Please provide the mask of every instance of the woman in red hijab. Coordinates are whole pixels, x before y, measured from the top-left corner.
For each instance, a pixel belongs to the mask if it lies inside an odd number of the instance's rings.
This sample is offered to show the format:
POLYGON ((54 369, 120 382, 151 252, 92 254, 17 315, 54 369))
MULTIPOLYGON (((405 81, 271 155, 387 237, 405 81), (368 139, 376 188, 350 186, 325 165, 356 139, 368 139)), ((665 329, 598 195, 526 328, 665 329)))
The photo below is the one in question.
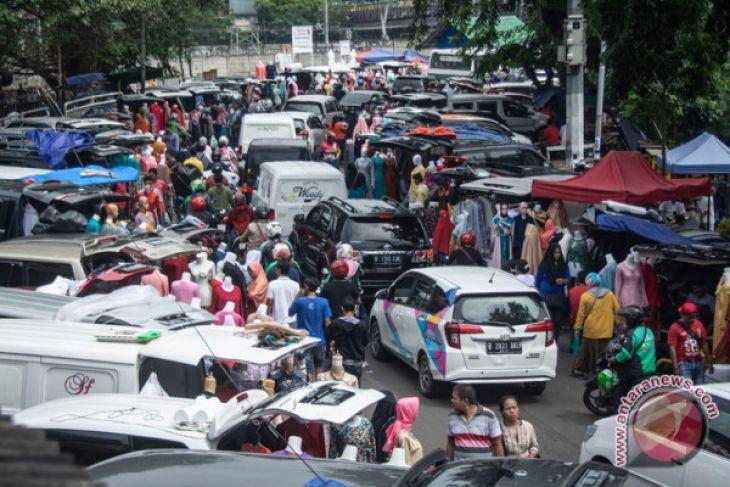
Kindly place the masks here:
POLYGON ((548 219, 545 224, 544 231, 540 237, 540 244, 542 252, 545 253, 549 245, 551 237, 555 234, 555 226, 552 220, 548 219))
POLYGON ((434 251, 434 264, 439 265, 443 263, 444 257, 449 255, 451 236, 455 226, 449 217, 448 210, 441 210, 439 214, 439 218, 435 228, 432 240, 432 247, 434 251))
POLYGON ((149 122, 140 113, 136 113, 135 116, 134 130, 142 133, 146 133, 150 131, 149 122))
POLYGON ((151 118, 152 116, 155 120, 154 129, 154 134, 157 134, 161 130, 162 130, 164 126, 163 121, 163 110, 157 102, 153 102, 150 107, 151 118))

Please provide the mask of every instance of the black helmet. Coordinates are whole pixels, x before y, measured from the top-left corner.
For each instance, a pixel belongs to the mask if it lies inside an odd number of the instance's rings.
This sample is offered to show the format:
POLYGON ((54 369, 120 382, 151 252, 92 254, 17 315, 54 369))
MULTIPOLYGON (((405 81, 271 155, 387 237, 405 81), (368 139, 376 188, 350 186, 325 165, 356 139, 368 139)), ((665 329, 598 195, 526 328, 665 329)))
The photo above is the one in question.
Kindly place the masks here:
POLYGON ((254 211, 255 215, 256 220, 268 220, 268 208, 261 206, 257 206, 254 211))
POLYGON ((644 321, 645 317, 645 314, 642 308, 634 305, 635 306, 629 306, 623 307, 618 311, 617 316, 624 318, 628 327, 631 328, 641 325, 644 321))

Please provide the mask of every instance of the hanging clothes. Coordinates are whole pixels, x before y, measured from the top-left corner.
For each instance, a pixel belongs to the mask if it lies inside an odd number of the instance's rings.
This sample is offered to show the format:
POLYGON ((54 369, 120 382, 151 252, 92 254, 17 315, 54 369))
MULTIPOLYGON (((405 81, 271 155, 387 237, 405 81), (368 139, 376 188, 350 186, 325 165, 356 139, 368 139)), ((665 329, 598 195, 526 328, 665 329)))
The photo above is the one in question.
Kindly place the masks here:
POLYGON ((168 277, 160 272, 159 269, 155 268, 156 269, 152 272, 141 277, 141 285, 148 285, 153 287, 156 289, 160 296, 164 297, 169 295, 170 288, 169 287, 169 281, 168 277))
POLYGON ((553 221, 548 219, 545 223, 544 230, 541 235, 540 240, 540 246, 543 253, 547 250, 550 240, 555 233, 555 226, 553 221))
POLYGON ((230 290, 225 290, 223 285, 213 287, 211 303, 209 311, 214 314, 222 310, 227 302, 232 302, 234 305, 234 311, 240 315, 242 312, 242 296, 240 288, 234 284, 230 290))
POLYGON ((448 255, 450 250, 450 239, 455 226, 449 217, 447 210, 440 210, 439 214, 439 218, 435 228, 432 243, 433 249, 443 254, 448 255))
POLYGON ((245 324, 243 319, 241 315, 234 310, 232 311, 222 310, 215 313, 216 319, 216 325, 224 325, 227 316, 231 316, 236 327, 243 327, 245 324))
POLYGON ((348 422, 341 424, 331 424, 331 438, 329 450, 329 458, 337 458, 341 456, 346 445, 354 445, 357 449, 356 462, 374 463, 376 459, 375 437, 372 423, 366 418, 358 415, 348 422))
POLYGON ((540 240, 541 232, 539 226, 531 223, 527 225, 525 233, 525 239, 523 245, 521 258, 528 262, 531 274, 535 275, 543 256, 543 253, 540 246, 540 240))
POLYGON ((585 238, 578 239, 574 237, 571 237, 568 243, 568 250, 566 255, 566 259, 568 263, 572 277, 576 277, 579 272, 583 270, 587 272, 589 271, 590 258, 589 255, 587 242, 585 238))
POLYGON ((398 199, 398 178, 396 161, 392 154, 387 154, 383 161, 383 177, 386 195, 391 198, 398 199))
POLYGON ((177 301, 187 304, 191 303, 193 298, 199 297, 199 285, 196 283, 189 280, 178 280, 171 283, 171 292, 175 297, 177 301))
POLYGON ((653 266, 648 263, 642 263, 641 266, 645 289, 648 305, 653 308, 660 308, 661 304, 660 297, 660 290, 658 276, 653 266))
POLYGON ((622 307, 634 305, 645 308, 648 304, 642 272, 641 268, 638 264, 631 267, 625 261, 617 265, 615 280, 616 295, 622 307))
POLYGON ((726 335, 727 331, 728 305, 730 307, 730 281, 725 281, 723 276, 720 281, 715 294, 716 299, 715 310, 713 338, 713 349, 714 363, 730 363, 730 358, 725 353, 728 339, 726 335))
POLYGON ((526 215, 518 214, 514 219, 514 227, 512 241, 512 252, 514 256, 522 256, 522 249, 525 237, 525 232, 528 224, 534 223, 532 217, 527 214, 526 215))
POLYGON ((603 268, 599 273, 603 283, 603 287, 615 292, 615 278, 617 263, 614 261, 606 264, 603 268))
POLYGON ((568 228, 569 222, 568 216, 563 202, 559 200, 553 200, 550 204, 547 211, 547 215, 549 219, 553 221, 554 225, 559 228, 568 228))
POLYGON ((371 159, 372 162, 374 178, 372 190, 372 195, 373 199, 382 199, 386 192, 384 176, 384 161, 380 153, 376 153, 371 159))
POLYGON ((493 220, 495 226, 496 236, 499 240, 499 258, 500 268, 503 270, 509 270, 509 262, 511 259, 511 252, 512 246, 511 237, 512 227, 514 220, 510 217, 497 216, 493 220))

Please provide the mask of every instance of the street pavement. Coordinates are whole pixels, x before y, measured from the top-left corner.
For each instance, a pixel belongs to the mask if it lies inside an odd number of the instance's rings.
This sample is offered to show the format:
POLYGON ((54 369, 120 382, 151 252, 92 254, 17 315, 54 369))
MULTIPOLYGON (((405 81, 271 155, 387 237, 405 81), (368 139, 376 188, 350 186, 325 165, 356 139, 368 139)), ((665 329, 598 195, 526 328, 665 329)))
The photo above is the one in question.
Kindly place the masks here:
MULTIPOLYGON (((583 404, 582 398, 584 381, 569 375, 571 355, 559 351, 557 377, 549 382, 544 393, 536 397, 528 395, 520 384, 476 386, 480 403, 498 413, 498 402, 501 397, 508 394, 517 396, 520 406, 521 416, 532 423, 535 428, 542 458, 556 459, 563 461, 577 461, 586 426, 599 418, 588 411, 583 404)), ((363 374, 363 387, 390 391, 398 398, 416 396, 420 398, 420 412, 414 427, 415 436, 422 442, 424 453, 439 447, 445 448, 447 432, 447 416, 452 409, 450 405, 450 389, 446 387, 443 396, 435 399, 424 398, 418 393, 416 371, 394 357, 380 363, 369 355, 367 360, 371 370, 363 374)), ((570 333, 563 333, 561 337, 561 349, 567 348, 570 333)))

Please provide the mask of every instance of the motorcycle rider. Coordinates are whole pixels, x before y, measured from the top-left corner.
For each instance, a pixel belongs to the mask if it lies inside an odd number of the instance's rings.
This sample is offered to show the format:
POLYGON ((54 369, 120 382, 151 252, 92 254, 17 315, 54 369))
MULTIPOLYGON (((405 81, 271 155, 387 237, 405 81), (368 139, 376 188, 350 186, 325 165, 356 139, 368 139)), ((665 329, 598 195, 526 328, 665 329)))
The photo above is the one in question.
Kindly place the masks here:
POLYGON ((264 269, 267 269, 270 264, 276 260, 273 253, 276 244, 283 243, 290 248, 288 249, 293 253, 291 244, 287 241, 283 239, 281 235, 282 229, 281 223, 275 221, 267 223, 266 228, 268 236, 268 240, 261 244, 259 248, 261 255, 260 263, 264 269))
POLYGON ((617 314, 617 319, 620 329, 619 334, 622 338, 620 351, 616 355, 609 358, 609 363, 614 364, 618 373, 620 386, 624 395, 646 376, 656 374, 656 362, 655 339, 653 332, 646 325, 644 311, 638 306, 627 306, 621 308, 617 314))
POLYGON ((460 236, 460 243, 461 247, 454 250, 449 254, 448 265, 468 265, 487 266, 487 264, 482 256, 475 247, 476 243, 476 238, 474 233, 470 231, 467 231, 460 236))
POLYGON ((248 226, 241 237, 242 241, 247 242, 247 248, 249 251, 258 249, 266 240, 266 228, 268 221, 268 208, 261 206, 254 208, 255 219, 248 226))

